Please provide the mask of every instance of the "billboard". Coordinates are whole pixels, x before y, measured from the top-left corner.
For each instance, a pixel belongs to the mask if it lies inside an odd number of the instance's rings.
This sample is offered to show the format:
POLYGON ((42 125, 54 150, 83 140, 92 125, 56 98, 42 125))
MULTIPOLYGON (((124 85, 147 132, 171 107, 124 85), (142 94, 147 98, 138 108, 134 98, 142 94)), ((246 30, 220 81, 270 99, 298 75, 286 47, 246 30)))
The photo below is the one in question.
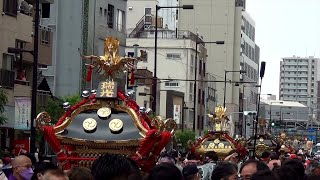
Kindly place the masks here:
POLYGON ((15 156, 20 155, 18 154, 30 152, 30 143, 29 138, 25 138, 27 139, 22 139, 14 140, 14 146, 15 156))
POLYGON ((16 97, 15 100, 15 116, 14 129, 25 130, 30 130, 31 120, 31 99, 28 97, 16 97))
POLYGON ((177 124, 181 124, 181 106, 179 105, 174 105, 173 114, 173 118, 176 123, 177 124))

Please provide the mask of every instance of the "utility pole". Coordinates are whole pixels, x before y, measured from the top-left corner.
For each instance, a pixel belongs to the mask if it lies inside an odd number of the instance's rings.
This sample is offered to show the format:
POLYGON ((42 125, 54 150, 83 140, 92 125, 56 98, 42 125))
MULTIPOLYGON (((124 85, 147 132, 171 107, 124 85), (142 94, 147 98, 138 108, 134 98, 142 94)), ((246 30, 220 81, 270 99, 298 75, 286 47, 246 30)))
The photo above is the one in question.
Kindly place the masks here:
POLYGON ((31 112, 31 117, 30 140, 30 151, 31 153, 35 153, 36 148, 35 145, 35 137, 36 133, 35 126, 34 124, 36 119, 37 113, 36 109, 37 109, 37 85, 38 65, 38 57, 39 31, 39 24, 40 16, 39 18, 40 6, 40 0, 35 0, 35 12, 34 25, 35 23, 34 30, 34 53, 33 72, 32 89, 32 93, 31 112))

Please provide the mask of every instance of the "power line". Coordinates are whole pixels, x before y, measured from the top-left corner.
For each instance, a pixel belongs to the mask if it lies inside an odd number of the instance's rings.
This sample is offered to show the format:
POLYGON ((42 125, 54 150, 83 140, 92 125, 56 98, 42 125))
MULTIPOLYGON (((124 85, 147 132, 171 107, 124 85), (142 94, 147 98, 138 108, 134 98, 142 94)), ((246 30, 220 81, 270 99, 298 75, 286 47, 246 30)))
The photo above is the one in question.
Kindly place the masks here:
MULTIPOLYGON (((197 80, 191 79, 193 80, 189 79, 182 79, 166 78, 157 78, 157 80, 166 81, 168 82, 173 81, 190 81, 195 82, 193 81, 202 82, 221 82, 225 83, 223 82, 236 83, 250 83, 248 84, 252 83, 252 84, 257 82, 239 81, 235 81, 227 80, 229 81, 219 80, 197 80)), ((149 77, 136 77, 136 79, 154 79, 153 77, 147 78, 149 77)))

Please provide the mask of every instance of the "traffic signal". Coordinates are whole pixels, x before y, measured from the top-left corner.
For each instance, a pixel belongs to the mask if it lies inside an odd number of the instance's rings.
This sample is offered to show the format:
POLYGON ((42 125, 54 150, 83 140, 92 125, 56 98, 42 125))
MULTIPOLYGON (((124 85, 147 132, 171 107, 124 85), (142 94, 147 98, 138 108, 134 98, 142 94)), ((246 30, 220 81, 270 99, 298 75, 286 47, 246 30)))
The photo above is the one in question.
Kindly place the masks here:
POLYGON ((245 111, 243 112, 245 116, 249 116, 247 115, 252 116, 256 116, 257 115, 257 111, 245 111))

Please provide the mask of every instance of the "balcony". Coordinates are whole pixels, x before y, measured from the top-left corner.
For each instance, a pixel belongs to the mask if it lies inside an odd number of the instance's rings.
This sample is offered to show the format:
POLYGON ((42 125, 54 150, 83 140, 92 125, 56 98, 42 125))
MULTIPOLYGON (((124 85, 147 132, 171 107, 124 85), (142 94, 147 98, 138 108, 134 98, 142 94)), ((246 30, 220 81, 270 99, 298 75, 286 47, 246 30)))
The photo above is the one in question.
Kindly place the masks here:
POLYGON ((14 86, 14 80, 15 72, 13 71, 2 69, 0 69, 0 86, 7 88, 13 88, 14 86))
POLYGON ((30 82, 28 81, 15 80, 14 89, 14 96, 17 97, 31 97, 31 89, 30 82))
MULTIPOLYGON (((51 65, 52 63, 52 45, 53 33, 49 30, 45 30, 43 26, 39 31, 39 42, 38 40, 39 46, 39 59, 38 63, 41 65, 51 65)), ((23 53, 23 60, 33 63, 33 56, 29 53, 23 53)), ((33 42, 31 43, 26 43, 24 49, 29 50, 33 50, 34 45, 33 42)))

